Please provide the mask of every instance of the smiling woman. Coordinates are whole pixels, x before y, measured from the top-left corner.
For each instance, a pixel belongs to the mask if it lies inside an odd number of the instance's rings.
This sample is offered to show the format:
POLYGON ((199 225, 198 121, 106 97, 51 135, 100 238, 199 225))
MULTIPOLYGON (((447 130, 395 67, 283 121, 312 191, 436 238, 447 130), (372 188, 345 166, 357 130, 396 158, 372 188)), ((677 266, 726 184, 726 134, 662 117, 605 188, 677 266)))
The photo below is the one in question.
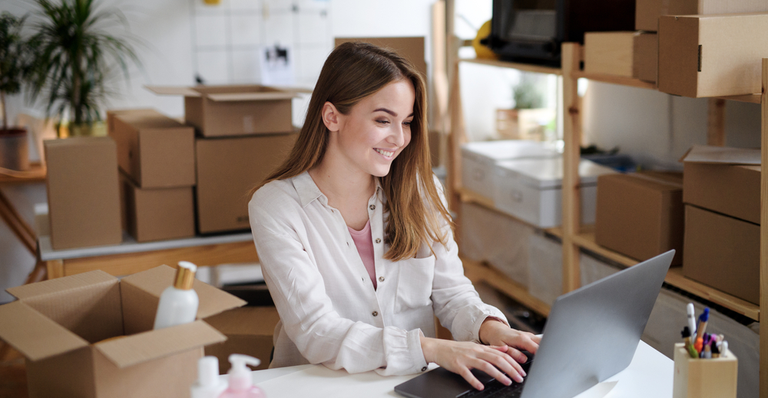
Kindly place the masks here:
POLYGON ((536 352, 539 338, 510 329, 501 311, 482 302, 468 279, 464 277, 442 191, 431 172, 426 129, 426 97, 424 80, 408 61, 393 52, 365 43, 344 43, 331 53, 323 68, 310 101, 305 124, 288 160, 254 193, 249 205, 250 221, 264 276, 281 319, 276 330, 274 359, 269 367, 316 363, 351 372, 376 371, 384 375, 413 373, 427 370, 427 362, 434 362, 462 376, 479 389, 483 387, 468 370, 478 368, 506 384, 523 379, 524 373, 518 362, 526 359, 519 349, 536 352), (435 339, 435 315, 459 342, 435 339))

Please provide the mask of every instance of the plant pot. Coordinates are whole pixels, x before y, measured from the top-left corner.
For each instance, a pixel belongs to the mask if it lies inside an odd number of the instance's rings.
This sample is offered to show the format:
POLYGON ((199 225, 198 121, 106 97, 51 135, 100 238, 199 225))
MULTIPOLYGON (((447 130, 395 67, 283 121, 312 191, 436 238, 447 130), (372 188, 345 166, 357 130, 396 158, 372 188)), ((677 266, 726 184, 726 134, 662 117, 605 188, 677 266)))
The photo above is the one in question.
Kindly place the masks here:
POLYGON ((0 167, 7 169, 19 171, 24 171, 29 169, 27 130, 23 128, 12 128, 7 130, 0 129, 0 167))
POLYGON ((62 124, 59 128, 59 135, 61 138, 72 137, 84 137, 107 136, 106 124, 102 121, 97 122, 76 124, 70 123, 67 125, 62 124))

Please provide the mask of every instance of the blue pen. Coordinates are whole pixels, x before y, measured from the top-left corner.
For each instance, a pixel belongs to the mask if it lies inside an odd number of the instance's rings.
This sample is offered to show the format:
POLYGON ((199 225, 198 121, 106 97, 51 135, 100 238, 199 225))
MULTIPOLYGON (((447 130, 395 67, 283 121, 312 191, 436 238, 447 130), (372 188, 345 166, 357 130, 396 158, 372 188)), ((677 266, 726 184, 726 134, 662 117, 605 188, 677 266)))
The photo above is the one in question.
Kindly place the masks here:
POLYGON ((703 312, 699 317, 698 321, 699 321, 696 335, 703 338, 705 333, 708 319, 710 310, 708 309, 710 308, 705 308, 703 312))

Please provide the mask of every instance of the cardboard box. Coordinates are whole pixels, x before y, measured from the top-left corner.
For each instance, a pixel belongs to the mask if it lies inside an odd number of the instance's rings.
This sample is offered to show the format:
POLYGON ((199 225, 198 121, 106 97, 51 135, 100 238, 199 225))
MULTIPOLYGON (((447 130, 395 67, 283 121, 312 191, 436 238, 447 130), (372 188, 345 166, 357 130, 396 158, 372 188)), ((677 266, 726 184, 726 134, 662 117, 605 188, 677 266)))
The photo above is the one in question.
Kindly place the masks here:
POLYGON ((700 15, 746 13, 757 12, 764 12, 768 11, 768 3, 762 0, 636 0, 635 27, 636 30, 650 31, 654 32, 658 30, 658 21, 660 16, 667 15, 700 15))
POLYGON ((760 227, 759 225, 685 204, 685 235, 683 267, 683 274, 688 278, 697 281, 755 304, 759 304, 759 281, 760 227))
POLYGON ((132 115, 149 114, 153 114, 158 111, 151 108, 135 108, 133 109, 112 109, 106 111, 107 129, 107 134, 111 136, 114 129, 114 121, 116 116, 121 115, 132 115))
POLYGON ((762 58, 768 57, 768 31, 763 27, 768 26, 768 13, 749 14, 664 16, 659 19, 659 57, 658 90, 666 93, 690 97, 704 97, 746 95, 762 92, 762 58))
MULTIPOLYGON (((150 397, 189 397, 189 387, 197 377, 197 359, 203 356, 203 346, 224 341, 223 335, 201 320, 160 330, 152 330, 156 308, 162 291, 172 283, 176 271, 165 265, 120 279, 100 270, 8 289, 19 300, 0 306, 0 338, 25 355, 30 398, 79 397, 103 398, 150 397), (126 336, 115 340, 105 340, 117 336, 126 336)), ((194 288, 200 299, 197 318, 203 318, 243 305, 243 301, 202 282, 195 281, 194 288)))
POLYGON ((635 32, 585 32, 584 57, 584 73, 604 74, 631 77, 633 74, 633 47, 634 37, 639 34, 635 32))
POLYGON ((672 264, 682 264, 683 250, 684 214, 682 198, 683 194, 683 179, 681 173, 670 173, 671 178, 667 181, 645 174, 615 174, 599 176, 597 182, 597 203, 595 233, 595 242, 600 245, 640 261, 646 260, 671 249, 677 250, 672 264))
POLYGON ((43 141, 47 166, 47 189, 52 247, 56 250, 103 245, 119 244, 122 240, 118 172, 116 148, 114 140, 108 137, 75 137, 66 139, 49 140, 43 141))
POLYGON ((684 187, 683 202, 690 204, 754 223, 760 225, 761 193, 761 153, 759 149, 749 149, 707 146, 695 146, 683 157, 684 167, 684 187))
POLYGON ((426 79, 428 75, 427 72, 427 65, 425 61, 425 50, 424 37, 379 37, 375 38, 335 38, 335 47, 346 42, 365 42, 393 50, 403 57, 409 60, 422 75, 426 79))
MULTIPOLYGON (((560 225, 562 217, 562 184, 563 168, 562 157, 547 159, 520 159, 497 162, 495 169, 495 179, 496 193, 493 204, 500 210, 539 228, 548 228, 560 225)), ((581 160, 579 168, 580 182, 580 197, 581 223, 590 224, 595 223, 595 215, 597 190, 596 186, 598 176, 615 173, 613 170, 588 160, 581 160)))
POLYGON ((113 114, 109 122, 109 135, 116 141, 118 154, 118 165, 126 173, 142 188, 188 187, 195 184, 194 147, 194 129, 153 110, 141 110, 134 112, 121 112, 113 114))
POLYGON ((123 173, 121 178, 124 195, 125 211, 125 228, 132 237, 138 242, 144 242, 189 237, 195 234, 193 191, 193 187, 159 188, 140 188, 123 173))
POLYGON ((206 86, 186 87, 146 86, 151 91, 160 95, 184 96, 185 112, 185 122, 195 127, 199 134, 205 137, 215 137, 289 132, 293 130, 292 121, 292 100, 296 93, 258 85, 232 85, 230 86, 206 86))
POLYGON ((658 35, 655 33, 649 33, 641 32, 633 38, 633 60, 632 77, 636 78, 640 80, 654 83, 657 81, 658 59, 658 35))
POLYGON ((271 306, 247 306, 232 310, 207 318, 206 322, 225 335, 228 339, 222 343, 206 346, 205 351, 206 355, 216 356, 219 360, 219 371, 223 374, 229 370, 230 366, 228 355, 235 353, 249 355, 261 360, 261 364, 254 369, 267 369, 269 365, 273 347, 273 336, 276 326, 279 321, 279 316, 275 307, 271 306))
POLYGON ((537 158, 554 158, 560 156, 556 150, 542 142, 523 140, 503 140, 499 141, 473 142, 462 145, 461 152, 462 178, 461 183, 463 187, 491 200, 495 197, 496 187, 494 177, 494 169, 497 162, 503 160, 537 158))
POLYGON ((249 229, 249 221, 247 205, 250 199, 249 191, 258 185, 286 159, 299 134, 266 135, 247 137, 234 137, 222 139, 196 139, 197 172, 196 203, 197 209, 198 232, 207 233, 249 229))

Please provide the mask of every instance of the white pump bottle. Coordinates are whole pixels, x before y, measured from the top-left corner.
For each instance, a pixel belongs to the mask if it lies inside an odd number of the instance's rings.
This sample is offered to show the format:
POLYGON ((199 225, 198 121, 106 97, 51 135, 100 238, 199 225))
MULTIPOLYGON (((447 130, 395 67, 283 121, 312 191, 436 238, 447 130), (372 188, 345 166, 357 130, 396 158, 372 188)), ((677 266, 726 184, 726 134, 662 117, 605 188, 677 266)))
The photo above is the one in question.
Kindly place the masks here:
POLYGON ((191 394, 191 398, 218 398, 227 387, 226 381, 220 379, 219 375, 218 358, 211 356, 206 356, 198 360, 198 378, 196 383, 191 386, 190 390, 191 394))
POLYGON ((192 288, 195 277, 196 265, 186 261, 179 261, 177 270, 173 285, 165 289, 161 295, 159 302, 154 324, 154 330, 191 322, 195 320, 199 303, 199 299, 196 293, 192 288))
POLYGON ((260 360, 249 356, 238 354, 230 354, 229 359, 231 366, 228 375, 229 387, 218 397, 223 398, 266 398, 266 394, 258 387, 253 385, 251 377, 251 372, 245 365, 259 366, 260 360))

